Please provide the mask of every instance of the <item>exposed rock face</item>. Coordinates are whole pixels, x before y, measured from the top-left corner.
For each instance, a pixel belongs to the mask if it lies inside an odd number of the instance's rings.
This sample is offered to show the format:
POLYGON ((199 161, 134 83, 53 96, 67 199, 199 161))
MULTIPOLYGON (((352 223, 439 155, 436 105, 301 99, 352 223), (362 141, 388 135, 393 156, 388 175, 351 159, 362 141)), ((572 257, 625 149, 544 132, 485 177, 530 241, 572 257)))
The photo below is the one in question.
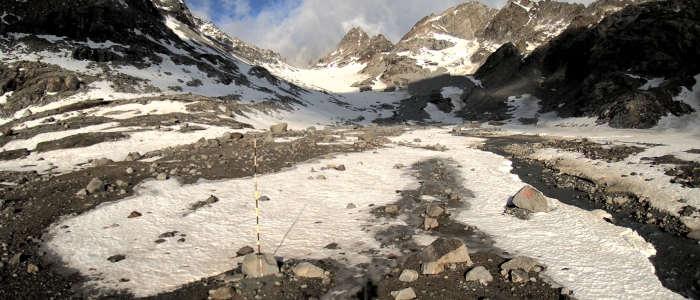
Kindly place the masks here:
MULTIPOLYGON (((655 126, 660 118, 669 114, 678 116, 692 112, 692 108, 687 104, 673 99, 684 87, 690 90, 695 83, 694 76, 700 73, 700 21, 700 2, 674 0, 646 3, 630 6, 611 15, 593 27, 587 21, 575 20, 567 30, 549 43, 540 47, 525 58, 514 45, 506 44, 489 58, 475 75, 485 83, 485 89, 473 92, 467 103, 504 103, 509 95, 531 94, 541 99, 542 113, 555 111, 560 117, 593 117, 616 128, 649 128, 655 126)), ((473 119, 479 119, 479 109, 470 108, 461 115, 473 119)), ((598 3, 597 9, 609 7, 598 3)))
POLYGON ((371 59, 377 54, 391 51, 394 45, 381 34, 371 38, 359 27, 350 30, 344 37, 333 52, 320 59, 317 63, 315 67, 342 67, 354 63, 365 63, 371 59))
MULTIPOLYGON (((602 0, 593 3, 587 7, 580 4, 551 1, 509 0, 500 11, 477 2, 464 3, 446 10, 438 15, 431 14, 418 22, 388 53, 384 50, 378 54, 374 51, 369 51, 373 55, 361 56, 356 54, 369 46, 368 37, 353 29, 343 40, 335 51, 322 59, 316 67, 335 66, 342 66, 350 62, 368 63, 361 73, 366 74, 371 78, 378 78, 384 83, 391 86, 402 86, 446 74, 461 75, 473 73, 501 46, 510 42, 519 53, 528 54, 557 36, 570 26, 586 26, 595 24, 606 16, 631 4, 646 2, 653 0, 626 0, 622 1, 602 0)), ((372 84, 372 82, 356 83, 357 86, 372 84)))

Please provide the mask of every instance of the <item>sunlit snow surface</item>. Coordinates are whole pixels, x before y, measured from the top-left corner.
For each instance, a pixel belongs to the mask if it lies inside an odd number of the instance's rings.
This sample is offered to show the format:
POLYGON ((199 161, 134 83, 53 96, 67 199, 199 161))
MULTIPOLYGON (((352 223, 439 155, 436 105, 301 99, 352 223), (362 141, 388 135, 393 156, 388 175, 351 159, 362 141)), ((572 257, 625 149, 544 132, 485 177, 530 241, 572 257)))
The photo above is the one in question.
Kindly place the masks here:
MULTIPOLYGON (((451 149, 445 152, 398 146, 378 150, 378 154, 356 153, 331 159, 309 161, 278 173, 260 176, 260 192, 273 200, 261 205, 263 250, 285 259, 294 258, 318 259, 347 257, 350 266, 371 260, 362 250, 379 250, 378 257, 401 249, 381 248, 373 236, 379 231, 404 222, 399 219, 390 219, 370 224, 369 204, 384 205, 397 201, 396 190, 419 188, 419 184, 408 171, 392 168, 397 163, 408 165, 431 158, 454 159, 466 187, 474 192, 476 198, 468 199, 471 209, 451 211, 455 220, 478 227, 495 238, 496 246, 513 253, 536 257, 548 266, 546 273, 553 280, 575 290, 579 299, 637 299, 641 298, 672 299, 680 297, 662 287, 647 256, 653 249, 630 230, 604 222, 589 212, 549 199, 555 209, 547 214, 537 214, 528 222, 503 214, 504 203, 524 184, 510 173, 510 162, 499 156, 472 148, 478 139, 452 136, 446 130, 435 129, 409 132, 392 140, 402 141, 420 138, 425 144, 440 143, 451 149), (346 165, 347 172, 328 170, 310 173, 312 167, 317 170, 329 163, 346 165), (323 248, 332 241, 338 243, 345 254, 323 248), (310 175, 324 174, 328 180, 307 180, 310 175), (358 210, 344 209, 349 202, 356 203, 358 210)), ((135 195, 115 203, 106 204, 79 216, 70 217, 50 227, 49 234, 53 236, 46 245, 48 250, 60 256, 68 266, 86 275, 94 275, 93 283, 106 288, 127 289, 140 297, 174 289, 183 284, 222 273, 236 266, 235 252, 241 247, 255 243, 253 182, 251 178, 217 181, 206 181, 190 185, 181 185, 174 179, 166 181, 148 181, 139 185, 135 195), (184 216, 191 204, 205 199, 213 194, 220 198, 219 202, 184 216), (173 231, 186 235, 184 243, 175 242, 181 237, 169 238, 162 244, 153 243, 160 234, 173 231), (106 258, 118 254, 126 255, 126 260, 111 264, 106 258), (133 211, 140 211, 144 216, 131 219, 126 217, 133 211), (129 278, 130 282, 120 282, 120 278, 129 278)), ((420 244, 431 242, 423 237, 420 244)))

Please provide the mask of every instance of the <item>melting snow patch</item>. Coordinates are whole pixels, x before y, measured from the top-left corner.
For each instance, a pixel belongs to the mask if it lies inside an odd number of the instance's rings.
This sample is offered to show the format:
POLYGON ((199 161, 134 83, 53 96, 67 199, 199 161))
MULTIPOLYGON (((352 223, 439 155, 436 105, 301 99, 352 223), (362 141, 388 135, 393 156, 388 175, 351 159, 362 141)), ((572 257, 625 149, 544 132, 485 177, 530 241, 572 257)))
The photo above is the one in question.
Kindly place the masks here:
POLYGON ((7 92, 1 96, 0 97, 0 104, 6 104, 7 102, 7 98, 13 95, 13 91, 8 91, 10 92, 7 92))
POLYGON ((452 103, 454 107, 453 111, 461 110, 464 106, 465 104, 461 99, 462 94, 464 93, 463 89, 456 87, 444 87, 441 91, 442 98, 451 99, 452 103))
POLYGON ((539 116, 539 110, 541 109, 539 103, 540 99, 537 98, 529 94, 525 94, 519 97, 514 96, 508 97, 508 106, 511 107, 510 111, 513 115, 513 119, 517 120, 521 118, 535 118, 539 116))
MULTIPOLYGON (((524 184, 510 172, 512 163, 495 154, 467 148, 482 140, 455 136, 440 129, 412 131, 393 140, 419 138, 429 144, 439 143, 451 150, 443 152, 407 147, 380 148, 377 153, 355 153, 329 160, 307 162, 280 172, 259 177, 261 192, 273 200, 261 204, 263 251, 285 258, 320 259, 330 257, 352 266, 371 261, 373 255, 384 257, 395 248, 380 248, 375 236, 378 231, 406 223, 399 219, 384 219, 379 223, 370 222, 369 204, 384 205, 400 200, 394 191, 417 188, 419 183, 405 171, 392 168, 397 163, 409 165, 432 157, 445 160, 456 157, 455 164, 463 165, 458 174, 475 194, 475 199, 467 199, 470 208, 452 210, 455 220, 477 227, 494 238, 497 246, 511 253, 535 257, 548 266, 546 273, 551 279, 575 290, 579 299, 683 299, 661 285, 647 256, 654 251, 632 231, 606 222, 587 211, 550 199, 555 209, 548 213, 536 214, 531 220, 525 221, 503 214, 503 206, 524 184), (309 168, 319 169, 329 163, 351 166, 344 172, 320 171, 328 180, 307 180, 309 168), (346 255, 327 251, 322 248, 330 242, 339 243, 346 255), (345 208, 350 198, 360 209, 349 212, 345 208), (371 255, 369 249, 380 250, 371 255)), ((235 267, 240 258, 233 258, 238 248, 255 243, 255 221, 252 177, 220 181, 204 181, 190 185, 181 185, 175 180, 146 182, 138 186, 134 196, 58 222, 49 228, 48 250, 62 258, 63 262, 87 276, 95 275, 92 283, 102 287, 129 290, 139 297, 171 290, 204 277, 214 276, 235 267), (214 193, 221 201, 185 215, 191 204, 214 193), (154 243, 162 233, 178 231, 178 234, 162 243, 154 243), (113 263, 106 259, 114 255, 125 255, 125 260, 113 263), (137 218, 127 218, 133 210, 144 215, 137 218), (129 278, 130 282, 120 282, 120 278, 129 278)), ((418 244, 428 244, 434 237, 420 235, 412 237, 418 244)))
POLYGON ((647 90, 652 89, 658 87, 665 82, 665 78, 655 78, 648 80, 643 86, 639 87, 639 90, 647 90))

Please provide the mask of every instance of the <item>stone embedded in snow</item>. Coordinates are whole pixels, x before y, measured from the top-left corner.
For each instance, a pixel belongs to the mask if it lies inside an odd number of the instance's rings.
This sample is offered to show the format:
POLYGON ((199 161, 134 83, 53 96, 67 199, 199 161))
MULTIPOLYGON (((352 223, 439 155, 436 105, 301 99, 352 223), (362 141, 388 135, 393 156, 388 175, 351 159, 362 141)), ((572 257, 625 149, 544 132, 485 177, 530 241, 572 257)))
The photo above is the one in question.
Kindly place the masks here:
POLYGON ((101 159, 96 159, 92 161, 92 167, 96 167, 103 166, 110 164, 115 162, 114 161, 110 159, 106 158, 99 158, 101 159))
POLYGON ((423 141, 419 138, 417 138, 412 141, 418 143, 422 142, 423 141))
POLYGON ((408 269, 404 269, 400 275, 399 280, 403 282, 412 282, 418 279, 419 278, 419 274, 417 271, 408 269))
POLYGON ((388 213, 398 213, 399 211, 399 207, 396 205, 387 205, 385 208, 385 212, 388 213))
POLYGON ((430 205, 429 203, 426 209, 426 213, 429 217, 436 218, 442 216, 445 212, 445 210, 441 207, 439 205, 433 204, 431 203, 430 205))
POLYGON ((237 295, 234 288, 228 286, 224 286, 215 290, 209 290, 209 295, 211 299, 218 300, 225 300, 230 299, 236 296, 237 295))
POLYGON ((165 173, 159 173, 156 177, 157 180, 163 181, 168 179, 168 175, 165 173))
POLYGON ((260 196, 258 199, 258 201, 264 202, 266 201, 270 201, 271 199, 267 196, 260 196))
POLYGON ((621 206, 629 202, 629 198, 627 197, 615 197, 613 200, 614 203, 621 206))
POLYGON ((501 265, 502 270, 507 273, 508 271, 513 270, 520 269, 526 271, 524 272, 529 272, 539 263, 537 259, 523 256, 518 256, 501 265))
POLYGON ((542 193, 533 187, 529 185, 524 187, 514 196, 513 201, 514 205, 520 208, 526 209, 532 212, 549 212, 549 206, 545 197, 542 193))
POLYGON ((375 138, 373 134, 370 132, 366 132, 364 133, 357 138, 362 141, 370 142, 375 138))
POLYGON ((296 276, 310 278, 324 278, 324 271, 323 269, 312 264, 307 262, 303 262, 292 268, 292 270, 296 276))
POLYGON ((131 152, 125 157, 125 161, 135 161, 141 159, 142 156, 141 155, 139 152, 131 152))
POLYGON ((242 265, 242 273, 249 277, 257 278, 271 275, 275 274, 279 272, 279 268, 277 262, 275 258, 272 254, 262 254, 252 253, 245 256, 242 265))
POLYGON ((465 281, 469 282, 470 281, 478 281, 483 284, 487 282, 489 282, 493 281, 493 278, 489 271, 484 267, 482 266, 478 266, 467 272, 465 276, 465 281))
POLYGON ((356 207, 356 205, 352 203, 349 203, 346 207, 346 209, 355 209, 356 207))
POLYGON ((694 230, 687 234, 687 237, 694 240, 700 241, 700 230, 694 230))
POLYGON ((324 180, 327 178, 323 175, 319 175, 315 178, 317 179, 320 180, 324 180))
POLYGON ((391 294, 394 298, 396 300, 407 300, 414 299, 417 297, 413 289, 409 287, 399 291, 392 291, 391 294))
POLYGON ((523 282, 527 280, 528 280, 527 272, 521 269, 510 270, 510 278, 511 282, 516 283, 523 282))
POLYGON ((346 171, 346 167, 344 165, 340 165, 335 168, 335 169, 339 171, 346 171))
POLYGON ((132 211, 128 217, 129 218, 135 218, 140 217, 143 215, 137 211, 132 211))
POLYGON ((288 124, 286 123, 281 123, 279 124, 278 124, 270 126, 270 132, 275 133, 281 133, 287 131, 288 124))
POLYGON ((115 255, 110 257, 109 256, 108 261, 109 261, 113 263, 116 263, 125 259, 127 257, 124 255, 115 255))
POLYGON ((429 230, 435 228, 437 228, 439 225, 438 220, 434 218, 425 218, 424 223, 424 228, 425 230, 429 230))
POLYGON ((254 252, 254 250, 252 247, 248 246, 245 246, 241 248, 237 251, 237 256, 244 256, 250 254, 254 252))
POLYGON ((102 182, 99 178, 95 178, 87 185, 86 189, 88 193, 93 194, 97 192, 104 191, 105 187, 104 182, 102 182))
POLYGON ((421 262, 421 269, 423 274, 432 275, 441 273, 444 269, 444 264, 468 262, 469 264, 471 262, 466 245, 464 245, 459 239, 449 239, 439 238, 425 248, 423 250, 417 257, 421 262))
POLYGON ((400 163, 396 164, 395 164, 393 168, 396 169, 400 169, 404 167, 404 165, 400 163))
POLYGON ((28 117, 32 115, 33 114, 31 110, 28 109, 24 111, 21 116, 24 117, 28 117))

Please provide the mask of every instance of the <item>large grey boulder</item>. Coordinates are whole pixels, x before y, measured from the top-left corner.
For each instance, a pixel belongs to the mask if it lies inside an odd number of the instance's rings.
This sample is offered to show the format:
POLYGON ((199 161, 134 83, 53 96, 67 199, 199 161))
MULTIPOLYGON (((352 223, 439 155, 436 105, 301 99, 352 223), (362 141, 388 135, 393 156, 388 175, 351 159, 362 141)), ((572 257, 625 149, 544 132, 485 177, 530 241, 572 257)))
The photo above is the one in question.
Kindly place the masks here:
POLYGON ((275 258, 272 254, 262 254, 252 253, 245 256, 242 265, 242 273, 249 277, 257 278, 271 275, 279 273, 279 268, 277 262, 275 258))
POLYGON ((288 124, 286 123, 281 123, 279 124, 278 124, 270 126, 270 132, 275 133, 281 133, 287 131, 288 124))
POLYGON ((428 275, 433 275, 441 273, 443 271, 446 264, 457 263, 469 263, 471 262, 466 245, 457 239, 449 239, 439 238, 425 248, 423 250, 417 257, 422 263, 421 268, 422 273, 428 275))
POLYGON ((549 206, 545 197, 542 192, 539 191, 533 187, 529 185, 524 187, 514 196, 513 201, 514 205, 520 208, 526 209, 532 212, 549 212, 549 206))

